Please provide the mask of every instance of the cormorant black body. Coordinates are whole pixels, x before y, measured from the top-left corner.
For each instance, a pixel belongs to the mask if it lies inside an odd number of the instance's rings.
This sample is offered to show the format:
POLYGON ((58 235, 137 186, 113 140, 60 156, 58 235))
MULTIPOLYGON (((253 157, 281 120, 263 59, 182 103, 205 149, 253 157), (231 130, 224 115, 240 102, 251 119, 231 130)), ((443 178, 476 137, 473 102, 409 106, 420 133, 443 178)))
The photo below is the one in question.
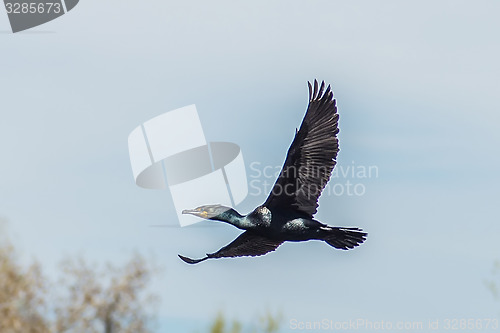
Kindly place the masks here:
POLYGON ((309 81, 309 105, 302 123, 289 149, 281 172, 270 194, 265 202, 247 215, 241 215, 232 208, 219 205, 208 205, 189 210, 184 210, 183 214, 190 214, 207 219, 225 222, 245 231, 230 244, 201 259, 192 259, 179 255, 184 262, 192 264, 213 258, 250 256, 258 256, 273 251, 285 241, 294 241, 321 240, 336 248, 346 250, 354 248, 365 241, 367 234, 358 228, 331 227, 312 218, 317 210, 319 196, 329 180, 336 161, 338 150, 338 116, 336 103, 329 85, 326 89, 323 81, 320 87, 315 79, 313 88, 309 81))

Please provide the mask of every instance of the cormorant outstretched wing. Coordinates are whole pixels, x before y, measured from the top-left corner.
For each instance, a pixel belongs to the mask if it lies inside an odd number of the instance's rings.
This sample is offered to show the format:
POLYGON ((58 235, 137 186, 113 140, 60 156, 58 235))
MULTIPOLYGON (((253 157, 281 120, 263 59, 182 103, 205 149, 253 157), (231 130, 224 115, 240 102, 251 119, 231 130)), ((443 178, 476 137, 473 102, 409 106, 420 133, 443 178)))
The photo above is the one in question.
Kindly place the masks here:
POLYGON ((324 80, 318 90, 318 82, 314 80, 314 89, 308 81, 309 93, 309 104, 303 121, 289 149, 281 172, 269 196, 263 205, 269 208, 279 208, 292 209, 305 214, 311 218, 317 211, 319 196, 329 180, 332 171, 336 163, 336 157, 339 150, 337 135, 338 131, 338 117, 336 102, 329 84, 324 92, 325 85, 324 80))
POLYGON ((262 236, 250 231, 245 231, 232 242, 215 253, 209 254, 205 257, 201 259, 192 259, 179 255, 179 258, 187 263, 192 264, 198 263, 205 260, 213 258, 233 257, 250 256, 259 256, 275 250, 284 241, 270 239, 262 236))

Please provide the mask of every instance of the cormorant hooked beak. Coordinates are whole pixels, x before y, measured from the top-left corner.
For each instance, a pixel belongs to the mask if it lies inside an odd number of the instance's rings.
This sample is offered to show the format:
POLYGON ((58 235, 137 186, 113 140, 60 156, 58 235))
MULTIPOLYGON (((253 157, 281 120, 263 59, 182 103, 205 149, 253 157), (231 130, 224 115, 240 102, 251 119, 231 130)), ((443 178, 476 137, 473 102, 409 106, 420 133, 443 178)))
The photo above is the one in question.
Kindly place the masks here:
POLYGON ((183 209, 182 214, 188 214, 196 216, 203 218, 208 218, 208 212, 204 210, 202 210, 198 208, 194 209, 190 209, 184 210, 183 209))

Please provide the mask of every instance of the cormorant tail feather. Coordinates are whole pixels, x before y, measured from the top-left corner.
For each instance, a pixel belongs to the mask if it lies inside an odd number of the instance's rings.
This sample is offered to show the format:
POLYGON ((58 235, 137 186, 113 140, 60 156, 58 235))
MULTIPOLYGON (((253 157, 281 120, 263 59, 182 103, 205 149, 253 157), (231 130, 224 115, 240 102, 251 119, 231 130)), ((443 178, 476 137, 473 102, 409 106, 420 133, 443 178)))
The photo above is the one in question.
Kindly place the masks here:
POLYGON ((328 244, 338 249, 347 250, 351 249, 363 243, 366 239, 367 233, 363 232, 363 230, 359 228, 330 228, 333 229, 329 231, 329 235, 327 235, 324 239, 328 244))

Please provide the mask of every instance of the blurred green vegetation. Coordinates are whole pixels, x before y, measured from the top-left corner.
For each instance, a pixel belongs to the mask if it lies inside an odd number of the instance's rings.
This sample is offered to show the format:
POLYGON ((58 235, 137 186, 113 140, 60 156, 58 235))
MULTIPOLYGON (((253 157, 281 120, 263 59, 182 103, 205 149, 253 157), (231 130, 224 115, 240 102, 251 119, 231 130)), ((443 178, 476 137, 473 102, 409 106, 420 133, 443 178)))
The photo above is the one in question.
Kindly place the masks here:
POLYGON ((222 312, 219 312, 212 324, 209 332, 212 333, 275 333, 279 331, 280 326, 282 319, 282 314, 280 313, 274 314, 267 310, 267 313, 263 315, 259 316, 256 324, 245 325, 241 322, 237 320, 228 321, 222 312))
POLYGON ((490 290, 493 296, 496 300, 500 300, 500 293, 499 289, 500 281, 500 260, 496 260, 493 265, 492 272, 491 271, 492 276, 491 279, 487 279, 485 282, 486 287, 490 290))

